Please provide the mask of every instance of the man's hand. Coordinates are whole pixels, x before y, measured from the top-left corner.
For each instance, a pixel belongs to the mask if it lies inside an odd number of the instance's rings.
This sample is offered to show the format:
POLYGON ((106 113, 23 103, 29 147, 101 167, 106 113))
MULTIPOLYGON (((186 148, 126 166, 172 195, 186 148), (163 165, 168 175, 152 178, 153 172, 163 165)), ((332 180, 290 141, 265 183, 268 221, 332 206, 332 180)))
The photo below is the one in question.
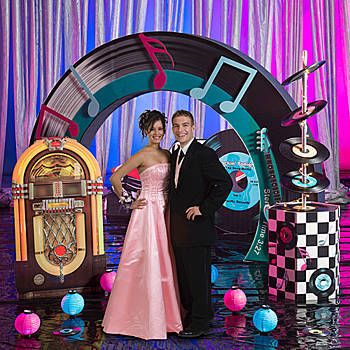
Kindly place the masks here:
POLYGON ((188 220, 192 220, 192 221, 194 220, 196 216, 201 216, 202 214, 199 209, 199 206, 195 206, 193 207, 189 207, 186 211, 186 215, 188 220))
POLYGON ((145 199, 137 199, 132 203, 131 208, 132 209, 143 209, 147 204, 147 200, 145 199))

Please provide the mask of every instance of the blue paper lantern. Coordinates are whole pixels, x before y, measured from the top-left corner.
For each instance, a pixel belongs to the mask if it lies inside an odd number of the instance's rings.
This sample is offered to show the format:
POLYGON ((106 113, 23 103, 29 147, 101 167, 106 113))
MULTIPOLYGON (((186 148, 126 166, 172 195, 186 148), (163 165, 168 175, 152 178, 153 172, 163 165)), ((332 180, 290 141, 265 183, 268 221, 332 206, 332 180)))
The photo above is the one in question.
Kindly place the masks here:
POLYGON ((218 277, 218 270, 215 265, 211 265, 211 283, 213 283, 213 284, 217 281, 218 277))
POLYGON ((276 328, 278 321, 277 315, 276 314, 269 306, 265 305, 264 305, 254 313, 253 320, 254 326, 261 332, 269 332, 276 328))
POLYGON ((61 303, 61 307, 63 311, 67 314, 72 316, 78 314, 83 310, 84 306, 84 298, 75 290, 70 290, 62 299, 61 303))

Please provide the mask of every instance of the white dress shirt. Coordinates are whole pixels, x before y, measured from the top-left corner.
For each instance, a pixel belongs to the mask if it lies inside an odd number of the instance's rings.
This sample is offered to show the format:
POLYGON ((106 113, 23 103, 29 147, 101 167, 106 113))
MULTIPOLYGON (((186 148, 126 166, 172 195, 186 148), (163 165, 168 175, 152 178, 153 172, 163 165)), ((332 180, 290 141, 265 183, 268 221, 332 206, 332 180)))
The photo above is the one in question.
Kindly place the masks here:
POLYGON ((182 147, 180 146, 177 156, 176 162, 175 173, 175 180, 174 178, 175 184, 175 188, 177 188, 179 174, 183 161, 185 157, 183 157, 180 163, 178 162, 181 150, 185 155, 186 157, 186 154, 190 146, 194 139, 193 137, 186 145, 182 147))

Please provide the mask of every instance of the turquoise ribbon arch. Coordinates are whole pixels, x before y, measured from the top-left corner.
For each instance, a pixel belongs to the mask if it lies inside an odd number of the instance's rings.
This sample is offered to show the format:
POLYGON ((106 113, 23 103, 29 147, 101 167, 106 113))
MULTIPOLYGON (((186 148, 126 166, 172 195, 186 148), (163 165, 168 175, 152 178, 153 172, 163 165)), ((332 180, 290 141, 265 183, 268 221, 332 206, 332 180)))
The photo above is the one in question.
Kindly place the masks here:
MULTIPOLYGON (((266 167, 262 153, 257 151, 255 137, 260 128, 253 117, 249 113, 246 109, 239 104, 233 112, 229 113, 223 113, 219 108, 219 104, 223 101, 232 100, 232 96, 214 84, 213 84, 206 95, 201 101, 212 108, 226 119, 239 135, 243 141, 252 159, 259 183, 259 191, 260 203, 264 203, 264 190, 267 188, 271 189, 266 170, 266 167)), ((159 91, 152 88, 152 79, 154 75, 154 71, 140 71, 135 73, 129 74, 115 80, 95 93, 95 98, 99 101, 101 112, 121 100, 125 102, 136 96, 152 91, 159 91)), ((167 82, 161 91, 171 91, 190 96, 189 91, 193 88, 204 85, 206 81, 191 74, 170 70, 166 70, 167 82)), ((267 228, 264 216, 264 206, 260 204, 260 215, 257 227, 256 234, 246 258, 248 260, 267 261, 267 228)), ((96 128, 100 126, 95 119, 88 116, 87 112, 89 101, 87 101, 76 114, 72 120, 79 125, 79 134, 75 139, 81 141, 86 133, 93 136, 95 132, 88 132, 90 128, 96 128)), ((274 167, 277 168, 273 158, 274 167)), ((276 174, 278 178, 278 170, 276 174)))

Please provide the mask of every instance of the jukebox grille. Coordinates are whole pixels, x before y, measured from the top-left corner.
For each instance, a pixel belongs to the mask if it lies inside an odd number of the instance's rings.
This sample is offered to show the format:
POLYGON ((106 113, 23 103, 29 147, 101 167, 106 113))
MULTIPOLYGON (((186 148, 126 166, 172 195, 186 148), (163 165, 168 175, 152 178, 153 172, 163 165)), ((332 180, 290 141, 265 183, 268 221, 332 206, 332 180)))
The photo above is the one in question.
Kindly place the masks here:
POLYGON ((44 249, 44 254, 47 260, 52 264, 56 266, 59 265, 62 269, 64 265, 68 264, 76 257, 77 252, 76 225, 75 212, 67 212, 63 214, 46 212, 43 216, 44 249))

